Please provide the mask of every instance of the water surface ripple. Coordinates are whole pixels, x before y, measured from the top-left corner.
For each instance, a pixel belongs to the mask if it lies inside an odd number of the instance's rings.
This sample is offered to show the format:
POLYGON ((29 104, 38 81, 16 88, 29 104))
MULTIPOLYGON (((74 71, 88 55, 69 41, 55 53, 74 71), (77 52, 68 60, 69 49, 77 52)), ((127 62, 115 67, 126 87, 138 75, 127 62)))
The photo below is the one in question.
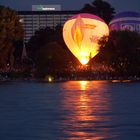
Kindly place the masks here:
POLYGON ((0 83, 0 140, 105 140, 140 140, 140 83, 112 83, 108 81, 67 81, 69 82, 55 83, 47 83, 25 82, 14 82, 0 83))

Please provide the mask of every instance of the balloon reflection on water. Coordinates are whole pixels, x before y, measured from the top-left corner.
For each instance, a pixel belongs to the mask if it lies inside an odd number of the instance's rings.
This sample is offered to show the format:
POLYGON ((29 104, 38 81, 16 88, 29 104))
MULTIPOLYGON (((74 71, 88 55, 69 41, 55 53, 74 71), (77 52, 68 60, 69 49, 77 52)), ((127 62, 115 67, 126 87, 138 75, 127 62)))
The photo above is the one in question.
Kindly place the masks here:
POLYGON ((68 137, 67 140, 99 140, 103 138, 108 138, 112 137, 110 133, 109 134, 110 129, 109 124, 111 117, 106 113, 109 113, 110 109, 110 98, 103 93, 102 90, 108 87, 102 87, 106 85, 99 82, 81 81, 77 81, 73 82, 70 82, 63 85, 63 87, 66 91, 63 95, 62 107, 62 111, 66 114, 63 116, 64 120, 62 123, 63 130, 68 137))

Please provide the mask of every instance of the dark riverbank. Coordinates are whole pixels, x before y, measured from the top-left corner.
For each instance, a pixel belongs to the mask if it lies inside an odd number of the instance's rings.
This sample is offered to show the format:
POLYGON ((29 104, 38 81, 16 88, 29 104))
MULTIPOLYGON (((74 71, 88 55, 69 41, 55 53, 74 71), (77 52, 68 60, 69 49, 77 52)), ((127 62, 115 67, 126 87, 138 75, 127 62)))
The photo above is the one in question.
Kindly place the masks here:
POLYGON ((81 72, 66 72, 46 74, 46 76, 40 77, 35 75, 33 72, 27 71, 21 72, 11 71, 9 72, 0 72, 0 81, 33 81, 50 82, 55 82, 72 81, 77 81, 86 80, 90 81, 95 80, 106 80, 116 82, 125 82, 136 81, 140 81, 140 76, 138 75, 122 75, 111 73, 92 72, 91 71, 85 72, 87 71, 81 72))
POLYGON ((72 77, 74 78, 68 77, 70 78, 66 77, 59 77, 55 78, 51 76, 48 77, 48 76, 44 78, 40 78, 28 77, 16 77, 0 76, 0 82, 4 82, 19 81, 37 82, 44 82, 53 83, 58 82, 73 81, 105 81, 103 80, 109 81, 114 83, 117 82, 138 82, 140 81, 140 77, 116 77, 118 76, 112 77, 87 77, 89 78, 83 77, 72 77))

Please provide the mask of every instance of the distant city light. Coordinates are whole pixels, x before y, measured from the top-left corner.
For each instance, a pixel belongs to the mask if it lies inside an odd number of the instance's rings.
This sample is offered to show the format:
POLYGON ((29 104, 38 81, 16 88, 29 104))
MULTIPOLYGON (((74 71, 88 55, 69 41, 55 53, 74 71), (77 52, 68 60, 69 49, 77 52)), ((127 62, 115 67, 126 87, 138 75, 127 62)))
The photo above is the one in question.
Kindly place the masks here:
POLYGON ((21 17, 19 20, 20 23, 23 23, 24 21, 23 17, 22 19, 21 17))
POLYGON ((54 78, 50 75, 45 76, 45 80, 44 78, 45 81, 50 83, 53 82, 54 78))
POLYGON ((53 80, 53 79, 50 75, 48 78, 48 82, 52 82, 53 80))

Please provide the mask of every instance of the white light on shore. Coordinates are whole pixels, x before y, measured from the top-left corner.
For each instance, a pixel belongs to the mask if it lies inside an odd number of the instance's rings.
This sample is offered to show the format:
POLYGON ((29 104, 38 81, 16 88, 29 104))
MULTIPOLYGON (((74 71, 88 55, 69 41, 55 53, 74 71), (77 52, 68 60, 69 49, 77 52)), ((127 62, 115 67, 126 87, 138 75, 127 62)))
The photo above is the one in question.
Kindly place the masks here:
POLYGON ((48 82, 52 82, 53 80, 54 79, 50 76, 48 76, 48 82))

